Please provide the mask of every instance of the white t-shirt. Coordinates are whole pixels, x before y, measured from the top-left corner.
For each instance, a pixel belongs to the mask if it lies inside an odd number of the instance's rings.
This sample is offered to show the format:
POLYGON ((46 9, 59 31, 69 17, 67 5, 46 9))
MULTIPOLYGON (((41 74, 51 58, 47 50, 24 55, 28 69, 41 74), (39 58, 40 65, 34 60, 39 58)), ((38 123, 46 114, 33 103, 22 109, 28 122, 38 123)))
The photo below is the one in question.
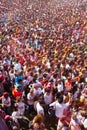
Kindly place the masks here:
POLYGON ((42 92, 41 88, 35 89, 34 87, 33 92, 34 90, 34 96, 39 96, 42 92))
POLYGON ((29 92, 27 95, 28 104, 31 105, 33 105, 34 101, 34 96, 32 96, 29 92))
POLYGON ((17 117, 18 116, 20 116, 20 113, 18 111, 14 111, 12 114, 12 119, 16 122, 18 122, 17 117))
POLYGON ((25 103, 21 102, 19 102, 15 104, 17 105, 15 106, 18 106, 18 112, 21 114, 19 115, 23 115, 25 110, 25 103))
POLYGON ((52 99, 53 97, 51 91, 49 95, 46 93, 44 95, 44 99, 46 105, 47 103, 47 105, 51 103, 52 103, 52 99))
POLYGON ((14 69, 18 71, 21 70, 21 64, 20 63, 16 63, 15 65, 14 63, 14 69))
POLYGON ((85 129, 86 127, 87 129, 87 119, 85 119, 83 123, 85 129))
POLYGON ((36 104, 36 108, 37 114, 45 115, 44 114, 44 109, 40 104, 38 101, 36 104))
POLYGON ((53 106, 55 110, 55 113, 56 117, 60 118, 61 117, 63 116, 63 112, 65 108, 68 108, 66 107, 70 104, 68 103, 63 103, 61 104, 57 101, 54 102, 49 105, 52 106, 53 106))

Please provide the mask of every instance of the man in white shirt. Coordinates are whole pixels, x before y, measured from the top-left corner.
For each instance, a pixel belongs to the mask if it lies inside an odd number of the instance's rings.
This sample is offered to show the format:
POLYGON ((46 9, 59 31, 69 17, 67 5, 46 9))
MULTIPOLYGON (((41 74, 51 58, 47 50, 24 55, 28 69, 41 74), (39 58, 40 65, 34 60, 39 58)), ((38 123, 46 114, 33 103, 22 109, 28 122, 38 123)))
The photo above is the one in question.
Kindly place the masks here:
POLYGON ((63 96, 60 96, 59 99, 49 105, 49 106, 54 108, 55 112, 55 117, 56 115, 57 119, 61 118, 63 116, 63 112, 66 107, 69 106, 69 102, 67 103, 63 103, 63 96))
POLYGON ((46 89, 44 95, 44 100, 45 104, 44 109, 45 109, 45 113, 48 113, 49 105, 50 104, 52 103, 53 99, 53 95, 51 90, 50 89, 46 89))
POLYGON ((42 93, 42 91, 40 87, 39 88, 37 84, 34 84, 32 90, 33 88, 34 96, 40 96, 42 93))
POLYGON ((42 114, 40 115, 44 116, 44 112, 43 103, 44 105, 43 101, 36 101, 34 105, 35 111, 36 109, 37 114, 42 114))
POLYGON ((50 91, 49 89, 45 91, 47 92, 44 93, 44 101, 46 105, 50 105, 48 104, 52 103, 53 98, 52 91, 50 91))
POLYGON ((20 115, 24 115, 25 109, 25 103, 24 103, 22 98, 21 97, 19 98, 17 103, 15 103, 15 105, 18 109, 18 111, 20 115))
POLYGON ((34 96, 35 98, 33 90, 31 87, 29 94, 28 92, 27 97, 27 101, 29 108, 29 114, 32 110, 33 112, 34 106, 34 96))

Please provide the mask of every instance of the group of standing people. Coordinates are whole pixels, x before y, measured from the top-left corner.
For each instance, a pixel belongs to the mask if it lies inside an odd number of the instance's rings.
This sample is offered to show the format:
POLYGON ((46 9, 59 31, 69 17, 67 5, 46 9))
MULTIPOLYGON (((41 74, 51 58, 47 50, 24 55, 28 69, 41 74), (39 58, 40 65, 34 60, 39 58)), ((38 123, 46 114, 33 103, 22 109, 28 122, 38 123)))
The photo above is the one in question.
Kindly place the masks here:
MULTIPOLYGON (((30 122, 26 129, 37 130, 41 130, 50 129, 51 125, 54 129, 61 130, 87 130, 87 67, 87 14, 86 3, 85 1, 74 5, 73 7, 69 4, 67 0, 62 3, 58 1, 35 0, 33 1, 30 0, 29 3, 23 2, 20 1, 18 14, 13 14, 15 15, 15 19, 10 15, 8 19, 8 23, 0 23, 0 107, 0 116, 1 120, 5 121, 3 126, 7 125, 5 129, 14 130, 21 130, 23 125, 22 118, 30 122), (32 122, 28 119, 32 118, 32 122)), ((17 5, 13 4, 13 9, 17 9, 17 5)), ((73 0, 71 4, 74 4, 73 0)), ((2 126, 0 126, 2 130, 2 126)))

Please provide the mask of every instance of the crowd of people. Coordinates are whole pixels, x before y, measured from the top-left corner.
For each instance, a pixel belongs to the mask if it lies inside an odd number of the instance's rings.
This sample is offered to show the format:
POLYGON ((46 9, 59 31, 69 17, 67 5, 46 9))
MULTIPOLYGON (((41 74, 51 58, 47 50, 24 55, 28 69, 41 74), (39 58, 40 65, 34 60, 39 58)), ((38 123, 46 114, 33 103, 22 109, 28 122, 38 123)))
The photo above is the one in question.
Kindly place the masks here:
POLYGON ((6 4, 6 2, 1 1, 0 6, 0 12, 2 17, 2 9, 4 12, 4 17, 7 18, 2 21, 0 19, 0 130, 22 130, 23 128, 26 130, 43 130, 47 129, 62 130, 87 130, 87 7, 86 0, 81 1, 69 0, 62 1, 54 0, 31 0, 25 1, 17 0, 8 0, 9 4, 6 4), (25 120, 28 122, 27 125, 22 122, 25 120))

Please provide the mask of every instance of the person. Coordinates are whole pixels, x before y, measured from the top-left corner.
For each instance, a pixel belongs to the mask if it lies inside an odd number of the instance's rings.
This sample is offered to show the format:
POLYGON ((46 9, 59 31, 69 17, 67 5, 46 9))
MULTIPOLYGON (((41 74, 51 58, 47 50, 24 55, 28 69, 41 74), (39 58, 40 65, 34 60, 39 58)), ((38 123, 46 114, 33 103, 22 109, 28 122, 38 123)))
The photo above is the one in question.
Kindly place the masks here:
POLYGON ((63 85, 62 81, 60 80, 62 79, 58 79, 57 82, 57 88, 58 92, 62 92, 64 88, 63 85))
POLYGON ((12 122, 11 126, 14 130, 14 127, 17 127, 18 130, 20 129, 20 124, 18 119, 20 119, 17 117, 20 117, 20 114, 18 110, 18 109, 17 105, 15 108, 14 106, 14 111, 13 111, 11 116, 12 122))
POLYGON ((18 111, 20 115, 24 115, 25 109, 25 103, 23 101, 22 97, 18 97, 18 99, 16 99, 17 101, 15 104, 15 105, 18 109, 18 111))
POLYGON ((4 91, 3 80, 4 82, 4 74, 3 76, 2 72, 0 72, 0 96, 2 96, 4 91))
POLYGON ((79 123, 77 117, 75 113, 72 113, 70 124, 70 129, 73 130, 73 129, 76 130, 81 130, 80 125, 79 127, 79 123))
POLYGON ((63 98, 62 94, 58 99, 49 105, 49 107, 53 107, 53 108, 55 111, 55 118, 56 116, 55 120, 56 118, 55 122, 57 123, 59 119, 60 118, 64 115, 63 114, 64 109, 68 107, 69 106, 69 102, 67 103, 62 102, 64 101, 63 98))
POLYGON ((65 108, 63 112, 63 116, 60 118, 59 119, 57 127, 57 130, 59 130, 64 128, 64 130, 69 129, 69 125, 71 120, 71 109, 70 111, 71 107, 69 104, 69 106, 65 108))
POLYGON ((12 88, 12 93, 15 99, 18 97, 21 97, 23 94, 22 90, 20 89, 20 85, 18 84, 16 84, 15 87, 12 88))
MULTIPOLYGON (((23 1, 15 3, 15 2, 10 3, 10 0, 8 0, 8 4, 6 3, 7 1, 0 0, 0 8, 1 6, 0 13, 0 96, 3 96, 4 91, 8 91, 8 88, 4 89, 3 85, 6 86, 3 82, 6 76, 11 78, 12 85, 13 89, 15 87, 14 83, 17 84, 21 84, 21 86, 15 89, 12 99, 13 102, 17 96, 23 96, 22 89, 25 94, 23 98, 27 99, 27 94, 28 88, 25 93, 25 89, 24 87, 25 85, 24 77, 29 77, 25 80, 28 80, 29 85, 34 84, 38 84, 39 91, 34 88, 35 98, 39 98, 42 89, 49 88, 54 94, 54 99, 52 103, 57 100, 56 95, 58 95, 59 100, 61 95, 60 91, 62 92, 62 96, 65 98, 63 102, 57 101, 57 106, 61 106, 59 110, 61 114, 62 104, 64 104, 68 101, 69 93, 70 92, 73 99, 77 98, 78 99, 72 109, 77 112, 81 109, 86 109, 87 106, 86 101, 87 94, 83 92, 78 94, 78 89, 75 94, 75 91, 79 83, 83 86, 80 89, 80 93, 84 88, 87 82, 86 73, 87 69, 86 64, 87 60, 87 45, 86 43, 87 37, 86 33, 87 29, 86 24, 87 26, 86 13, 86 0, 83 0, 79 6, 77 1, 73 0, 59 1, 55 0, 51 1, 46 0, 42 1, 31 1, 29 4, 29 1, 23 1), (63 79, 63 86, 57 83, 57 79, 63 79), (11 10, 8 14, 6 12, 9 8, 11 4, 11 10), (64 93, 69 90, 68 94, 64 93), (81 96, 80 103, 79 105, 79 99, 81 96), (68 80, 69 76, 72 79, 68 80), (41 76, 42 79, 38 80, 41 76), (82 100, 84 96, 84 101, 82 100), (62 91, 63 88, 64 94, 62 91), (54 91, 55 88, 55 93, 54 91)), ((43 103, 40 104, 39 99, 36 100, 40 109, 46 117, 45 111, 43 111, 43 103)), ((50 128, 50 123, 52 126, 55 124, 53 118, 49 118, 52 120, 51 123, 45 122, 50 128)), ((57 113, 55 109, 56 116, 60 117, 59 113, 57 113)), ((14 110, 13 104, 11 104, 12 108, 12 113, 14 110)), ((49 103, 47 102, 45 98, 45 105, 49 103)), ((24 104, 27 101, 25 99, 24 104)))
POLYGON ((39 87, 38 86, 36 83, 34 84, 33 85, 33 90, 34 96, 35 96, 39 97, 42 93, 42 89, 39 87))
POLYGON ((29 126, 31 130, 45 130, 45 124, 43 123, 43 119, 42 115, 38 114, 34 117, 34 118, 31 125, 29 126))
POLYGON ((84 128, 87 129, 87 118, 86 118, 83 123, 84 128))
POLYGON ((44 107, 43 108, 44 104, 44 101, 42 100, 37 100, 39 101, 35 101, 34 104, 34 108, 38 115, 39 114, 40 114, 44 117, 45 116, 44 107))
POLYGON ((46 88, 45 91, 44 95, 44 99, 45 107, 44 105, 45 113, 48 113, 49 105, 50 104, 51 104, 53 100, 53 96, 52 91, 48 88, 46 88))
POLYGON ((2 98, 2 105, 6 113, 6 114, 11 115, 11 99, 8 92, 4 92, 2 98))
POLYGON ((70 91, 72 87, 72 84, 71 77, 68 77, 65 81, 65 85, 66 91, 70 91))
POLYGON ((28 112, 31 113, 34 109, 34 97, 35 99, 34 93, 32 88, 31 88, 29 93, 27 95, 27 103, 29 108, 28 112))
POLYGON ((4 79, 3 85, 4 89, 4 93, 5 92, 11 93, 11 88, 12 86, 11 81, 9 77, 10 76, 6 76, 4 79))

